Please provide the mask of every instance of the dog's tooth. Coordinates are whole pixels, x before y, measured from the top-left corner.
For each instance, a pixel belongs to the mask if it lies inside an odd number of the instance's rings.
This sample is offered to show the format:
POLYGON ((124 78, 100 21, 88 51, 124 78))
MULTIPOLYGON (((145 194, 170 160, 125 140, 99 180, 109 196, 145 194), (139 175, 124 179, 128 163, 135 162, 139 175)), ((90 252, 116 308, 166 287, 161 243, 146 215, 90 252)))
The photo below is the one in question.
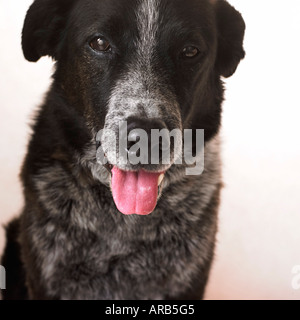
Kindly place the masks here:
POLYGON ((162 173, 159 177, 158 182, 158 186, 160 186, 163 181, 165 175, 163 174, 162 173))

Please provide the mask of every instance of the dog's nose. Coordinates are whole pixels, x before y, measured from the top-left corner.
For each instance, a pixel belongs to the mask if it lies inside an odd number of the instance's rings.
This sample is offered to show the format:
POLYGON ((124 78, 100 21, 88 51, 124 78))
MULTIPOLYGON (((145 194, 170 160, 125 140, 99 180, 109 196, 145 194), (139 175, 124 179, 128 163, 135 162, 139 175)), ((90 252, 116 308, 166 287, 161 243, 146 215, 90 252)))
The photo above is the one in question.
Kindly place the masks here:
MULTIPOLYGON (((169 141, 167 131, 162 131, 163 129, 167 129, 166 125, 162 120, 158 119, 148 119, 132 118, 127 119, 127 129, 128 133, 127 146, 127 151, 129 155, 133 154, 134 155, 139 156, 140 149, 136 154, 136 150, 132 150, 132 147, 141 140, 141 134, 147 133, 147 145, 141 144, 143 148, 148 148, 148 156, 151 160, 151 154, 155 152, 159 153, 159 157, 161 160, 162 149, 163 151, 163 146, 168 146, 169 141), (164 139, 164 145, 162 142, 164 139)), ((144 140, 140 141, 143 142, 144 140)))

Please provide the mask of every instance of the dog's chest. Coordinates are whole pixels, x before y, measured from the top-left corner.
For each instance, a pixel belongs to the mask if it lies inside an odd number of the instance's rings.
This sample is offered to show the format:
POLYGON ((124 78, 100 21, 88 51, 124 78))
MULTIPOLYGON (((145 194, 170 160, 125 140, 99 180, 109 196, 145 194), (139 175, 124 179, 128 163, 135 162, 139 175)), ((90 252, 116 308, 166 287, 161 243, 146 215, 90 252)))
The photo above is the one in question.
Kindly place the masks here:
POLYGON ((113 235, 110 240, 106 239, 98 239, 94 241, 87 240, 85 244, 75 239, 68 239, 62 234, 55 237, 64 239, 65 243, 63 248, 61 242, 55 243, 42 260, 42 273, 48 294, 63 299, 163 299, 171 292, 179 294, 190 281, 195 272, 196 252, 191 250, 192 246, 191 239, 185 239, 178 234, 163 241, 136 241, 127 242, 113 235))
POLYGON ((40 266, 41 276, 47 295, 64 299, 163 299, 172 293, 175 297, 187 290, 199 270, 211 257, 211 250, 215 235, 215 226, 216 218, 213 213, 206 212, 214 193, 219 189, 219 171, 212 168, 200 178, 190 182, 183 180, 174 184, 168 188, 159 202, 156 210, 152 215, 143 218, 134 216, 126 218, 118 212, 110 199, 109 190, 104 189, 100 192, 92 188, 83 188, 73 181, 61 167, 57 167, 48 172, 41 172, 36 181, 39 199, 43 201, 45 220, 33 219, 34 215, 30 215, 32 228, 31 239, 37 255, 40 266))

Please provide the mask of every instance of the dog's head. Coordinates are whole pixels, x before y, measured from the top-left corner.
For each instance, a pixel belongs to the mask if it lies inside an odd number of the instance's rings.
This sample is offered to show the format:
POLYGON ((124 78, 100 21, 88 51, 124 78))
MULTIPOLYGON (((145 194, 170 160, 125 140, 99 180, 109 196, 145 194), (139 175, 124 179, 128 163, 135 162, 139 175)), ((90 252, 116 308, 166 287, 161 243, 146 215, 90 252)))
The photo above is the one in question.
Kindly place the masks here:
POLYGON ((245 25, 241 15, 224 0, 41 0, 36 0, 30 8, 24 24, 22 44, 25 57, 30 61, 35 61, 47 54, 57 61, 55 76, 55 87, 62 92, 66 101, 81 114, 90 132, 95 138, 98 131, 105 128, 99 139, 108 162, 114 164, 112 187, 115 200, 121 212, 128 213, 134 210, 144 214, 152 211, 157 199, 157 187, 162 175, 172 166, 178 155, 176 142, 170 144, 170 163, 148 164, 134 164, 123 161, 123 152, 130 153, 128 142, 122 148, 111 148, 114 142, 120 142, 121 137, 132 133, 132 141, 136 139, 135 129, 141 129, 149 133, 154 129, 170 131, 188 129, 205 129, 205 141, 209 140, 219 131, 223 93, 220 76, 229 77, 234 73, 240 61, 244 57, 243 42, 245 25), (120 198, 135 192, 140 200, 125 202, 120 198), (128 127, 123 133, 119 123, 126 123, 128 127))

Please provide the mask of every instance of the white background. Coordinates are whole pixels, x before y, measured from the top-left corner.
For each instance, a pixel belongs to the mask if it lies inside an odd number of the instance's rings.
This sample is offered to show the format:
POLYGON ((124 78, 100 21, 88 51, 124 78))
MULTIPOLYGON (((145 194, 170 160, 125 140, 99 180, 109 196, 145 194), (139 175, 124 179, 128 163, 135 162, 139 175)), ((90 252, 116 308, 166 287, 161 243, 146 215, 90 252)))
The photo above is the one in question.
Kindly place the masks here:
MULTIPOLYGON (((242 13, 247 25, 245 44, 247 55, 234 76, 228 80, 222 132, 225 187, 223 193, 220 214, 220 228, 215 262, 207 293, 207 299, 300 299, 300 291, 292 289, 293 267, 300 264, 300 127, 299 79, 300 69, 300 0, 231 0, 230 2, 242 13)), ((18 177, 30 131, 28 125, 34 110, 40 103, 49 85, 52 63, 50 59, 44 58, 34 65, 23 58, 20 43, 20 34, 25 13, 31 2, 30 0, 0 0, 0 151, 0 223, 6 222, 13 216, 18 214, 22 205, 22 192, 18 177)), ((4 244, 4 230, 0 227, 0 253, 4 244)))

